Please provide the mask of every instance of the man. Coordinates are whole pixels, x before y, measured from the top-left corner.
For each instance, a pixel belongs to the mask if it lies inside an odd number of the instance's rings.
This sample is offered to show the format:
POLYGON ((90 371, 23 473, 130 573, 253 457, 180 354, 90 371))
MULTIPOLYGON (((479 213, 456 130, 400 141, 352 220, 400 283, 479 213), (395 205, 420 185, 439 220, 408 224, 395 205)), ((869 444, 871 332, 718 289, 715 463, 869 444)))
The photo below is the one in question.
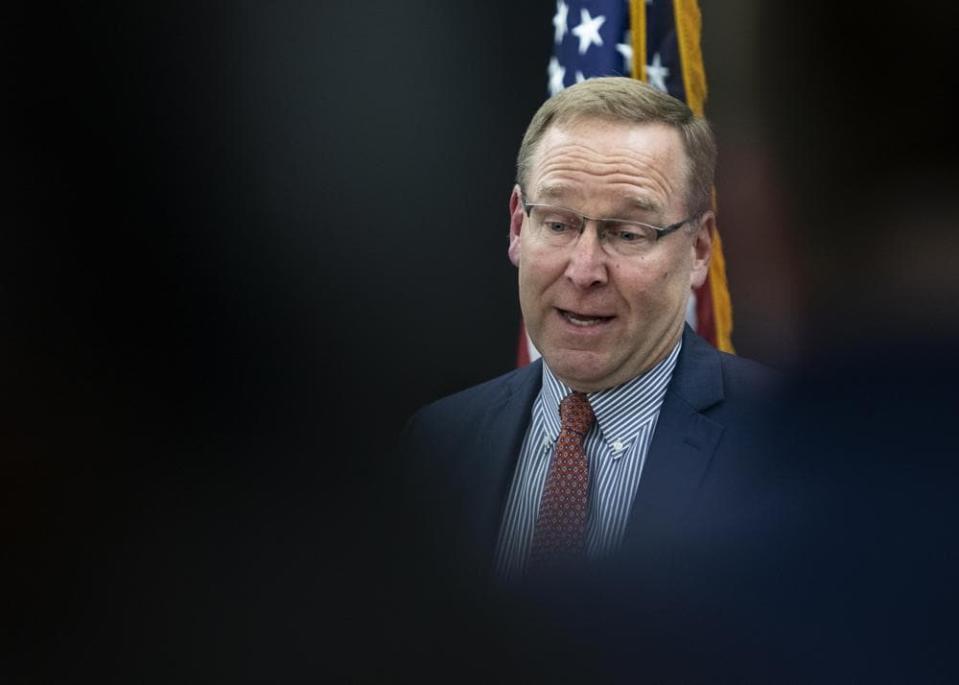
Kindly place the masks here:
MULTIPOLYGON (((891 14, 847 3, 762 6, 759 101, 793 215, 792 231, 804 272, 796 286, 806 296, 805 355, 780 403, 768 415, 755 411, 752 366, 711 351, 685 331, 627 515, 626 529, 608 565, 589 564, 588 584, 562 581, 548 588, 558 600, 509 638, 522 651, 532 644, 555 674, 567 676, 571 659, 596 680, 671 682, 956 682, 957 555, 954 530, 958 518, 955 389, 959 381, 956 271, 948 262, 956 252, 957 135, 944 116, 959 69, 916 70, 915 64, 950 65, 955 5, 891 14), (915 36, 913 60, 888 61, 876 35, 915 36), (839 64, 855 79, 822 78, 839 64), (902 97, 895 84, 908 82, 918 97, 902 97), (706 378, 718 365, 720 393, 706 378)), ((578 330, 599 333, 622 323, 621 309, 595 307, 589 287, 623 292, 624 277, 636 272, 599 253, 597 222, 587 221, 558 277, 529 233, 536 215, 516 216, 514 200, 510 250, 519 264, 523 312, 546 365, 517 372, 424 409, 412 422, 407 437, 419 459, 424 510, 443 514, 437 548, 456 542, 508 581, 520 576, 536 589, 544 582, 526 559, 526 544, 507 514, 518 490, 534 505, 542 494, 521 477, 540 405, 550 393, 550 375, 593 399, 603 393, 587 383, 627 365, 611 346, 572 345, 578 330), (552 312, 577 329, 567 332, 551 316, 552 312)), ((571 195, 556 202, 593 217, 618 210, 611 191, 624 189, 658 158, 648 146, 640 159, 623 139, 617 155, 603 156, 595 131, 611 129, 610 116, 591 111, 578 117, 555 116, 548 125, 571 154, 552 157, 547 134, 514 193, 521 205, 554 204, 535 195, 556 171, 571 186, 594 167, 599 173, 589 198, 571 195)), ((692 279, 699 268, 695 234, 677 231, 656 241, 686 238, 689 251, 658 271, 663 262, 643 257, 665 288, 680 268, 692 279)), ((528 616, 525 604, 497 607, 488 635, 528 616)), ((595 532, 604 489, 590 488, 588 524, 595 532)), ((680 221, 700 208, 690 203, 662 216, 660 226, 680 221)), ((643 187, 676 187, 665 166, 643 187)), ((645 307, 642 314, 653 323, 669 308, 645 307)), ((647 336, 631 339, 637 360, 647 336)), ((643 301, 648 291, 636 287, 629 302, 643 301)), ((603 457, 590 457, 590 478, 603 457)), ((695 168, 689 146, 683 159, 695 168)))
POLYGON ((756 363, 717 351, 683 323, 691 290, 705 279, 710 258, 711 198, 716 149, 709 126, 681 102, 641 82, 625 78, 599 78, 575 85, 546 101, 527 128, 518 157, 517 182, 510 197, 509 257, 517 267, 523 320, 543 360, 430 405, 413 416, 400 442, 413 514, 396 532, 405 610, 430 637, 418 639, 458 663, 495 659, 492 674, 581 678, 635 675, 638 660, 644 675, 691 681, 714 676, 719 662, 724 675, 737 682, 777 680, 796 631, 783 617, 799 612, 777 585, 784 558, 796 558, 804 499, 783 476, 766 422, 771 372, 756 363), (533 662, 550 664, 548 670, 523 671, 533 662))
POLYGON ((510 198, 509 258, 518 269, 520 302, 527 329, 544 360, 433 404, 413 417, 403 438, 414 498, 433 547, 426 559, 444 558, 444 572, 484 582, 492 578, 509 585, 575 568, 579 562, 608 562, 611 568, 637 554, 650 560, 699 536, 709 537, 729 511, 743 511, 754 469, 759 390, 768 374, 760 365, 715 350, 683 324, 691 289, 705 281, 710 257, 711 199, 716 148, 709 125, 681 102, 641 82, 625 78, 599 78, 578 84, 549 99, 532 119, 519 151, 517 181, 510 198), (563 419, 567 399, 585 419, 578 431, 563 419))

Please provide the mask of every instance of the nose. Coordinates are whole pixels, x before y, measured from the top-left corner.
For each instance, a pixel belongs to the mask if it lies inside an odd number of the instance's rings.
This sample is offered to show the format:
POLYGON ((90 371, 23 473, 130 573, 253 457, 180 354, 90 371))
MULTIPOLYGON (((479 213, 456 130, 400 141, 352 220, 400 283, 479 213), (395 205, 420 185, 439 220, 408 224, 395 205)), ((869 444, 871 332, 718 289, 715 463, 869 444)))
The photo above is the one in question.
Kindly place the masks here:
POLYGON ((607 256, 601 244, 598 231, 589 229, 589 221, 572 248, 566 270, 565 275, 576 287, 584 289, 592 288, 606 283, 608 278, 607 265, 607 256))

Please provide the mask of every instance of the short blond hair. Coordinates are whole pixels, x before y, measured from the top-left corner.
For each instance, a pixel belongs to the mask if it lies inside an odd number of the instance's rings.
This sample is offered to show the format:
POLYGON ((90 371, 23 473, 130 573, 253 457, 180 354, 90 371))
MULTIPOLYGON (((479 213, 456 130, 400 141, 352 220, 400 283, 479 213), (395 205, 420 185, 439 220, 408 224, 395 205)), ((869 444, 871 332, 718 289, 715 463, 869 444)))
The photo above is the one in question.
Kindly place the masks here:
POLYGON ((679 131, 687 159, 685 202, 690 213, 701 213, 711 208, 717 150, 714 135, 706 119, 695 115, 685 103, 641 81, 624 77, 605 77, 586 80, 565 89, 547 100, 537 111, 526 130, 517 158, 517 183, 525 192, 533 156, 539 142, 549 127, 592 118, 641 124, 662 123, 679 131))

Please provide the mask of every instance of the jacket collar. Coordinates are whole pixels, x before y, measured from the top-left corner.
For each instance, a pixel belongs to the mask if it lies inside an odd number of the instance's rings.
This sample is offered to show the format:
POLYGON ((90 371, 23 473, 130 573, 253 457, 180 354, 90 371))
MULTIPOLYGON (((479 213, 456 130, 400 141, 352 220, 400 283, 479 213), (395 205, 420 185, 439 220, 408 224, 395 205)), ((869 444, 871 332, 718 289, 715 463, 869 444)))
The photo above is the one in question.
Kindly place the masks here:
POLYGON ((724 389, 719 352, 686 325, 683 334, 683 346, 668 393, 673 394, 697 411, 702 411, 724 400, 724 389))
POLYGON ((492 570, 493 556, 502 516, 524 437, 531 418, 534 400, 541 387, 542 361, 538 360, 510 374, 477 426, 477 430, 484 436, 477 459, 472 460, 471 475, 473 486, 468 496, 471 501, 464 511, 471 512, 466 533, 471 542, 469 562, 474 570, 485 574, 492 570))

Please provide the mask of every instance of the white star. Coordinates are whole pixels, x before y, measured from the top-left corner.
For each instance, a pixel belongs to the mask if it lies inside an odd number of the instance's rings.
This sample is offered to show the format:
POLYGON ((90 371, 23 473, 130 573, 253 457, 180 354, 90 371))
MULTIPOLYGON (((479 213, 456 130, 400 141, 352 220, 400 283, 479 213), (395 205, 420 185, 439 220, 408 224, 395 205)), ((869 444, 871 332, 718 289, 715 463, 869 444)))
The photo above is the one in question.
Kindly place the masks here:
POLYGON ((567 21, 569 6, 562 0, 557 0, 557 10, 552 21, 555 29, 554 38, 556 44, 560 44, 568 30, 567 21))
POLYGON ((653 63, 646 66, 649 83, 656 88, 664 92, 668 92, 665 80, 669 75, 669 69, 662 65, 660 53, 655 53, 653 59, 653 63))
POLYGON ((554 56, 550 61, 548 66, 549 80, 549 90, 551 95, 555 95, 564 89, 565 68, 560 65, 557 59, 554 56))
POLYGON ((623 40, 625 42, 616 44, 616 50, 622 55, 624 64, 623 69, 623 74, 628 75, 632 73, 633 51, 631 36, 631 31, 626 31, 623 40))
POLYGON ((580 83, 586 80, 586 78, 582 72, 578 70, 577 70, 575 74, 575 77, 576 83, 580 83))
POLYGON ((594 18, 591 17, 589 11, 584 8, 581 11, 581 23, 572 29, 572 33, 579 38, 579 54, 584 55, 587 51, 591 45, 603 46, 603 41, 599 34, 599 30, 605 21, 605 17, 601 15, 594 18))

